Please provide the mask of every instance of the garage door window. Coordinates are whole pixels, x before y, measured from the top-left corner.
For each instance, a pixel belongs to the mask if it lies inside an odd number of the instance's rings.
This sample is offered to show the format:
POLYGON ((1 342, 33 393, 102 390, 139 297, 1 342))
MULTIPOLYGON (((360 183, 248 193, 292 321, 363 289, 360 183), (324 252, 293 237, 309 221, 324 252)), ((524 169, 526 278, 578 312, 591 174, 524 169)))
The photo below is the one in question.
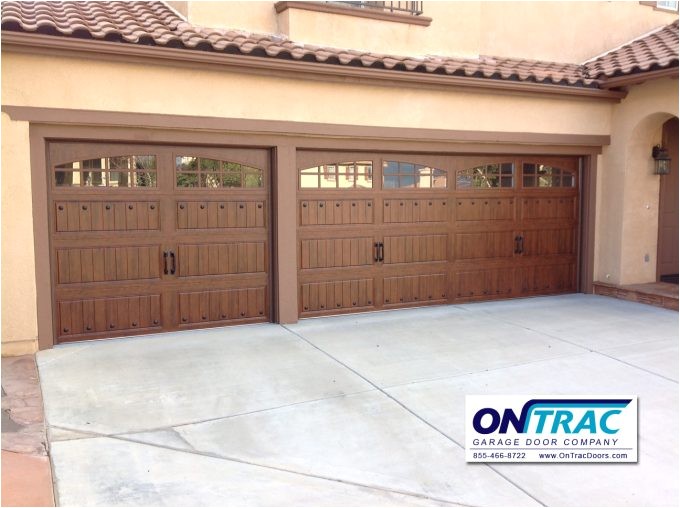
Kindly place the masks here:
POLYGON ((576 181, 574 172, 543 164, 523 163, 523 186, 526 188, 540 187, 538 188, 563 187, 576 187, 576 181))
POLYGON ((514 185, 514 163, 499 163, 482 165, 458 171, 456 181, 456 187, 459 189, 474 189, 483 190, 505 188, 512 188, 514 185))
POLYGON ((344 189, 369 189, 373 187, 373 163, 370 161, 357 161, 353 162, 345 162, 321 165, 299 170, 299 181, 301 189, 331 189, 335 188, 344 189))
POLYGON ((427 166, 407 162, 395 161, 385 161, 383 164, 383 188, 387 189, 392 188, 447 188, 447 175, 445 171, 427 166))
POLYGON ((95 158, 71 162, 55 166, 54 178, 56 187, 76 187, 91 188, 95 187, 132 188, 153 188, 157 186, 157 167, 155 155, 128 155, 122 156, 95 158))
POLYGON ((260 188, 264 187, 263 174, 261 169, 234 162, 193 156, 176 156, 176 183, 178 188, 205 188, 209 189, 222 188, 260 188))

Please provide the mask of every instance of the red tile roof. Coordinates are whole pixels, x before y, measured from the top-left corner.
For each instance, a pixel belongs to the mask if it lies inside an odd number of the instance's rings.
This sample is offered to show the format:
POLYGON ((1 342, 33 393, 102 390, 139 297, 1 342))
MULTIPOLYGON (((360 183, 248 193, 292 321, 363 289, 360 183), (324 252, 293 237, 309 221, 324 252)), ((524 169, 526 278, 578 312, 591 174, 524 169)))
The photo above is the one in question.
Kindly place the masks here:
POLYGON ((678 31, 678 19, 675 22, 659 29, 587 62, 583 65, 589 78, 598 79, 654 70, 678 65, 678 48, 679 44, 678 31))
POLYGON ((678 65, 678 27, 677 22, 661 31, 601 57, 585 65, 539 61, 516 58, 486 57, 471 59, 431 56, 421 58, 378 54, 362 51, 314 46, 294 42, 283 36, 247 33, 242 31, 204 28, 188 23, 162 2, 121 1, 101 2, 92 1, 34 2, 2 1, 2 30, 36 33, 135 44, 152 45, 201 51, 218 52, 328 64, 516 81, 588 87, 598 87, 598 77, 620 73, 644 71, 648 69, 678 65))

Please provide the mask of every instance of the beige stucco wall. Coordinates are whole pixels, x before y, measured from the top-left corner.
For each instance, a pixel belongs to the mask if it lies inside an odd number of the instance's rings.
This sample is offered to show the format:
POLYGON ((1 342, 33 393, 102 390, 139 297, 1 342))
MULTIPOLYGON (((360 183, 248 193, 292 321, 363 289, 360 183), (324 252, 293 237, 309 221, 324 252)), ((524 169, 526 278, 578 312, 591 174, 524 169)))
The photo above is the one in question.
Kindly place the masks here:
POLYGON ((454 2, 425 0, 422 15, 433 18, 429 27, 334 14, 328 14, 292 9, 276 14, 273 2, 237 2, 187 2, 189 21, 202 26, 241 29, 252 32, 285 34, 297 42, 402 55, 442 55, 468 57, 483 55, 517 57, 579 63, 676 19, 676 14, 653 9, 636 1, 590 1, 502 2, 482 1, 454 2))
POLYGON ((214 71, 205 71, 134 64, 115 64, 99 61, 4 53, 3 61, 2 90, 2 103, 12 105, 173 114, 379 126, 550 133, 605 134, 609 132, 609 114, 611 103, 587 99, 570 99, 462 92, 455 89, 449 91, 377 86, 348 82, 338 83, 308 81, 214 71), (107 78, 88 85, 83 84, 82 75, 103 76, 107 78))
POLYGON ((676 14, 657 10, 634 1, 586 1, 502 2, 482 2, 483 32, 479 54, 538 59, 579 63, 616 47, 655 28, 671 23, 678 18, 676 14))
POLYGON ((626 99, 612 109, 611 145, 603 151, 598 180, 595 279, 620 284, 652 282, 656 280, 656 267, 658 224, 659 177, 653 174, 652 146, 661 141, 661 126, 671 115, 678 116, 678 81, 673 79, 661 79, 634 86, 626 99))
POLYGON ((33 236, 31 184, 29 133, 29 123, 11 121, 7 115, 2 113, 2 140, 1 147, 2 183, 1 193, 2 201, 2 262, 1 266, 2 288, 2 326, 1 330, 3 355, 15 355, 31 353, 37 350, 37 327, 35 270, 33 236))

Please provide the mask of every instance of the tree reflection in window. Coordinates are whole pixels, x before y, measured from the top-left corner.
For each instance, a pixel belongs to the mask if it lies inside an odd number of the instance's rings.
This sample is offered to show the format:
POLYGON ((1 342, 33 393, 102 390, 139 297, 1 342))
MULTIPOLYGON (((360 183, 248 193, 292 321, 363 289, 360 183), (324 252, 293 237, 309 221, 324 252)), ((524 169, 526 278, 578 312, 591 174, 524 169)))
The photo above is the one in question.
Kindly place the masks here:
POLYGON ((447 188, 447 175, 446 171, 419 164, 397 161, 383 161, 383 188, 387 189, 392 188, 447 188))
POLYGON ((457 189, 481 189, 512 188, 514 185, 514 163, 497 163, 481 165, 463 170, 457 172, 456 185, 457 189))
POLYGON ((186 188, 260 188, 264 186, 263 171, 257 168, 234 162, 194 156, 176 156, 176 181, 177 187, 186 188))
POLYGON ((523 187, 527 188, 534 187, 576 187, 576 180, 574 172, 548 165, 533 163, 524 163, 522 167, 523 177, 523 187))
POLYGON ((55 185, 59 187, 89 187, 148 188, 157 186, 157 160, 155 155, 126 155, 120 156, 95 158, 66 163, 55 166, 55 185))

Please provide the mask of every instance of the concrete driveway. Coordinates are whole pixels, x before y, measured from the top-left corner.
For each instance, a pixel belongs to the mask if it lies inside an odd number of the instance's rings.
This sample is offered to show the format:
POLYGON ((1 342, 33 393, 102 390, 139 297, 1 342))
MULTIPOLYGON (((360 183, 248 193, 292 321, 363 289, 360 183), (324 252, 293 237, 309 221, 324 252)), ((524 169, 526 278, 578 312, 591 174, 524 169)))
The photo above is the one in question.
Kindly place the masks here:
POLYGON ((477 304, 437 307, 309 320, 287 326, 264 324, 62 346, 38 354, 58 500, 60 505, 212 505, 287 506, 428 505, 677 506, 678 500, 678 312, 597 296, 569 295, 477 304), (639 464, 541 465, 465 464, 464 449, 464 395, 486 393, 639 395, 639 464))

